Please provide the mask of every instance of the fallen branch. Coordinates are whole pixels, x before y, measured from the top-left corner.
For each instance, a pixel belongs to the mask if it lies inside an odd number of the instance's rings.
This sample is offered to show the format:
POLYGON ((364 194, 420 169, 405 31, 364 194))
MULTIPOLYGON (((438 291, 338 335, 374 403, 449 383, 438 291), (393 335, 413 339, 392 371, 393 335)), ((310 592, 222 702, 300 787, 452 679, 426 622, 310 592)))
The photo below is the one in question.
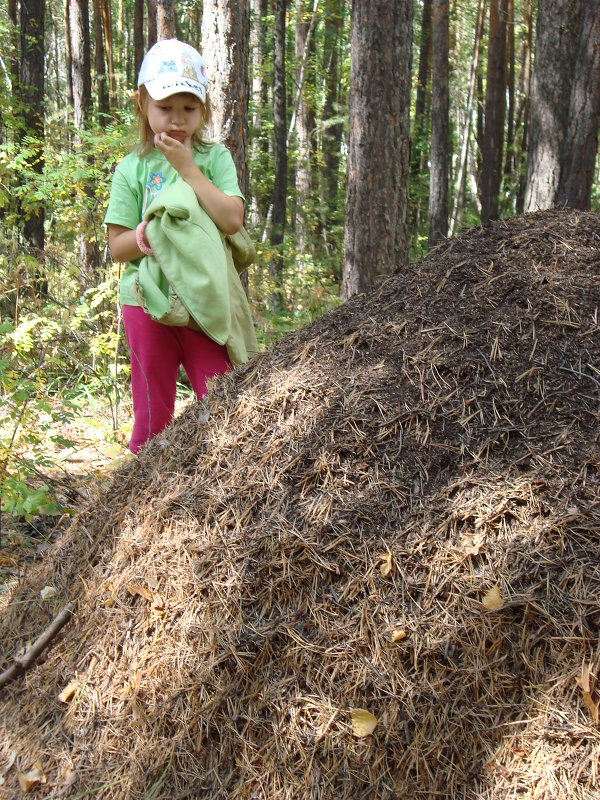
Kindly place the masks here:
POLYGON ((0 689, 11 680, 26 671, 33 663, 45 648, 70 619, 74 609, 73 604, 68 604, 57 616, 46 629, 25 652, 22 656, 14 658, 13 664, 0 675, 0 689))

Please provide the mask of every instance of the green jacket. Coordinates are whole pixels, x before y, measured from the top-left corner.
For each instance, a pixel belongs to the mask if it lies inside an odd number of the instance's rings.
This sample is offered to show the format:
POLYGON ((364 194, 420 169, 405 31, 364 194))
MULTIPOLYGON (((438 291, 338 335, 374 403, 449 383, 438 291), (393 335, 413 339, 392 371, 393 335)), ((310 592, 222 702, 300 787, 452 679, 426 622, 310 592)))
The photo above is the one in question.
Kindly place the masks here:
POLYGON ((233 365, 244 363, 259 350, 246 296, 238 274, 253 262, 256 254, 253 245, 244 229, 232 236, 223 235, 199 204, 192 188, 184 180, 179 180, 159 193, 143 215, 147 221, 146 236, 155 255, 141 259, 132 294, 144 309, 157 321, 168 325, 197 327, 218 343, 227 347, 229 358, 233 365))

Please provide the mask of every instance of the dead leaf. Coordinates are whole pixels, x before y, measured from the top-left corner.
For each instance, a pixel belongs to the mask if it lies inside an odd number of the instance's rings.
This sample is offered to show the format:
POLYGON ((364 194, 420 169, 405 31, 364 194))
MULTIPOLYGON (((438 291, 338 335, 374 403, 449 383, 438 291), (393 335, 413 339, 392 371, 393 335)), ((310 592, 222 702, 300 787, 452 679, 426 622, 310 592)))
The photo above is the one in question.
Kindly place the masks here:
POLYGON ((391 636, 391 640, 392 642, 396 642, 401 641, 406 638, 407 634, 405 630, 404 630, 397 629, 392 632, 391 636))
POLYGON ((390 553, 379 554, 378 558, 384 562, 380 566, 380 570, 382 577, 387 577, 391 573, 392 569, 392 554, 390 553))
POLYGON ((79 687, 78 681, 74 680, 68 683, 68 684, 59 695, 58 698, 60 702, 67 703, 72 699, 76 692, 79 687))
POLYGON ((576 677, 576 681, 582 690, 584 702, 589 712, 594 724, 598 725, 600 721, 600 716, 598 707, 592 697, 592 686, 590 678, 591 672, 590 667, 584 660, 582 667, 582 672, 581 677, 576 677))
POLYGON ((45 784, 47 780, 39 761, 34 764, 33 768, 26 773, 18 772, 17 775, 18 780, 21 790, 25 792, 29 792, 33 789, 42 784, 45 784))
POLYGON ((504 601, 501 595, 500 589, 498 585, 496 585, 487 592, 482 599, 482 603, 487 611, 495 611, 500 609, 504 605, 504 601))
POLYGON ((353 732, 356 737, 363 738, 372 734, 376 726, 378 721, 376 717, 368 711, 363 709, 353 708, 355 709, 351 709, 351 717, 353 732))
POLYGON ((139 584, 133 585, 127 585, 127 591, 133 596, 139 595, 141 596, 150 602, 154 601, 154 596, 151 590, 139 584))
POLYGON ((130 706, 133 719, 132 724, 133 727, 139 727, 143 725, 147 720, 147 716, 143 708, 136 698, 134 697, 130 701, 130 706))
POLYGON ((55 587, 51 586, 45 586, 40 592, 42 600, 48 600, 56 597, 58 593, 55 587))

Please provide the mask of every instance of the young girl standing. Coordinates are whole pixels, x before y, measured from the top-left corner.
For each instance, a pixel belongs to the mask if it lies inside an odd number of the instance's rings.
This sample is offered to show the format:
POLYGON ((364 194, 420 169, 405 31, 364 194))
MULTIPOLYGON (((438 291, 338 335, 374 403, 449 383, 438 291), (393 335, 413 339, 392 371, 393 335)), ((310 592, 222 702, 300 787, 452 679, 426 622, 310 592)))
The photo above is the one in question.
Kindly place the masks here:
MULTIPOLYGON (((151 438, 166 427, 173 418, 179 365, 183 365, 198 398, 205 394, 207 380, 228 370, 232 366, 226 347, 209 336, 197 325, 176 327, 158 322, 140 305, 137 284, 140 265, 145 256, 154 256, 144 218, 149 205, 165 196, 165 190, 182 180, 191 188, 200 207, 223 234, 234 234, 242 227, 244 212, 244 200, 239 188, 235 166, 228 150, 221 144, 204 142, 203 134, 210 121, 210 106, 207 94, 208 83, 203 59, 194 48, 177 40, 162 40, 149 50, 142 63, 135 95, 141 145, 120 162, 115 170, 105 222, 108 226, 109 247, 114 260, 128 263, 121 280, 120 293, 125 331, 130 352, 134 423, 129 449, 135 453, 151 438)), ((196 297, 194 301, 201 304, 204 299, 196 297)), ((215 304, 213 297, 205 302, 215 304)))

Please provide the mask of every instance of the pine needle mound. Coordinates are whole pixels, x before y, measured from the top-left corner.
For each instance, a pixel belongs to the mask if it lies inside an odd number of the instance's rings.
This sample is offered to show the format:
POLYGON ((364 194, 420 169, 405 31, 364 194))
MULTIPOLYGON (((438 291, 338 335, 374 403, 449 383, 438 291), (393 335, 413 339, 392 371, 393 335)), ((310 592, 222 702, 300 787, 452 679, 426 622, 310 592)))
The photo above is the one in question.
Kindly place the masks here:
POLYGON ((247 800, 343 800, 409 798, 597 798, 600 745, 597 678, 600 665, 600 219, 596 214, 554 211, 513 218, 448 241, 414 264, 280 343, 237 372, 215 383, 206 399, 191 407, 138 457, 116 469, 111 485, 82 510, 44 563, 23 582, 0 617, 1 670, 28 639, 33 640, 68 600, 76 604, 75 615, 34 667, 2 690, 0 770, 7 763, 0 797, 20 797, 17 774, 39 766, 45 781, 31 796, 87 798, 237 798, 247 800), (39 590, 51 584, 58 593, 43 601, 39 590))

